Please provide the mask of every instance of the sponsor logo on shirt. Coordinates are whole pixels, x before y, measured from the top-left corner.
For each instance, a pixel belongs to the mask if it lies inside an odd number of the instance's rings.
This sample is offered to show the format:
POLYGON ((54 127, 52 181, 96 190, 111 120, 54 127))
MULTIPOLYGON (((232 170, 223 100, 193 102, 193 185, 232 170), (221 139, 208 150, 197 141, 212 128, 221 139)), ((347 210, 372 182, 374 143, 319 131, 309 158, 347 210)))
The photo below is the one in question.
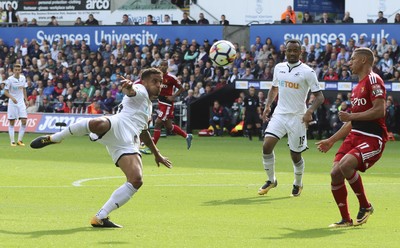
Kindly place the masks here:
POLYGON ((299 84, 297 83, 295 83, 287 81, 279 81, 279 86, 282 87, 297 89, 299 89, 299 84))
POLYGON ((367 104, 367 100, 364 98, 353 98, 351 102, 352 106, 363 106, 367 104))

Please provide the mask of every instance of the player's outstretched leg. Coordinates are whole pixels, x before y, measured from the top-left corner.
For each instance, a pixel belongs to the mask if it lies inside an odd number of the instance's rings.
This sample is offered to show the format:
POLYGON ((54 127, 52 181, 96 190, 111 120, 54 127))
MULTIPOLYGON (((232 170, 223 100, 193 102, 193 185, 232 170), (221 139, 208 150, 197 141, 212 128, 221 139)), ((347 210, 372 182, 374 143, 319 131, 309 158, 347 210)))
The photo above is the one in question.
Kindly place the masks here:
POLYGON ((36 149, 42 148, 48 145, 55 144, 59 142, 53 142, 50 135, 44 135, 46 136, 41 136, 34 139, 30 144, 31 148, 36 149))
POLYGON ((30 146, 35 149, 42 148, 48 145, 59 143, 64 139, 68 137, 73 135, 78 136, 82 136, 90 133, 89 127, 89 123, 90 119, 83 119, 69 126, 63 130, 52 135, 41 136, 35 139, 31 142, 30 146))

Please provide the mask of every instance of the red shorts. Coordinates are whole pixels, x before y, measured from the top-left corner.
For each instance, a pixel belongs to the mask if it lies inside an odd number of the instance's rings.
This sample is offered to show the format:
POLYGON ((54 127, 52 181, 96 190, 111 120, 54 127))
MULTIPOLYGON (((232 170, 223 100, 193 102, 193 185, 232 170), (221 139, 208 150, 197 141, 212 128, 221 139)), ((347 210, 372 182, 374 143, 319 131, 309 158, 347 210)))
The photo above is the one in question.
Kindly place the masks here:
POLYGON ((164 121, 168 119, 173 119, 174 117, 174 108, 173 104, 169 104, 160 102, 158 104, 158 108, 157 112, 158 118, 164 121))
POLYGON ((365 172, 369 168, 373 166, 379 159, 382 155, 383 151, 385 147, 385 142, 379 136, 366 134, 361 132, 352 130, 348 136, 347 136, 337 152, 335 157, 334 162, 340 161, 346 154, 350 154, 357 158, 358 162, 358 171, 365 172))

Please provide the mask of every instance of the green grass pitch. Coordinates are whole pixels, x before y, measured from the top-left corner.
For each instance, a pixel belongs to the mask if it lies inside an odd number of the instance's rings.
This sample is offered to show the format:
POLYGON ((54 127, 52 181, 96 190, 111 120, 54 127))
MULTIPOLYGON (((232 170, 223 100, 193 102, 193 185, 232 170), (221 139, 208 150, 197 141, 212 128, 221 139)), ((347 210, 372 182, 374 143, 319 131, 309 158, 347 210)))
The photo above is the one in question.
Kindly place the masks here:
MULTIPOLYGON (((306 162, 306 171, 304 177, 304 190, 299 198, 290 197, 293 178, 293 170, 285 140, 280 141, 276 149, 276 168, 279 185, 266 196, 258 196, 257 191, 266 178, 261 161, 261 142, 229 137, 194 137, 192 149, 187 152, 185 140, 177 136, 162 138, 159 143, 160 151, 174 162, 174 168, 157 167, 152 156, 144 155, 144 184, 137 194, 125 205, 111 214, 111 219, 125 227, 121 229, 93 229, 88 222, 116 188, 120 186, 125 180, 121 171, 113 165, 111 159, 102 145, 90 142, 87 137, 72 137, 61 144, 34 151, 28 147, 28 142, 38 135, 27 134, 25 140, 27 147, 9 147, 8 133, 0 133, 0 247, 306 247, 400 247, 400 165, 399 160, 400 142, 388 142, 382 159, 371 169, 362 175, 369 200, 374 204, 375 212, 364 226, 344 229, 328 229, 328 225, 339 220, 340 216, 330 192, 330 167, 339 143, 327 155, 317 152, 313 140, 309 140, 309 150, 303 154, 306 162)), ((354 219, 358 210, 358 201, 348 186, 350 210, 354 219)))

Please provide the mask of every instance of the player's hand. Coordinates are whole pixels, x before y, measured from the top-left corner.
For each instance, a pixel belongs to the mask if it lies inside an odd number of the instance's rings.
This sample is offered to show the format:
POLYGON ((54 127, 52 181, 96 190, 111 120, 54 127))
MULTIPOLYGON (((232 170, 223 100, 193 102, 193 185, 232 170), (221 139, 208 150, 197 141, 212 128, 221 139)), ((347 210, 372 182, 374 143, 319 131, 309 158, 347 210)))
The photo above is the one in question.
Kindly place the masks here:
POLYGON ((17 104, 18 102, 14 97, 10 100, 12 100, 14 104, 17 104))
POLYGON ((122 88, 128 89, 132 87, 133 82, 131 80, 127 79, 124 77, 120 75, 116 76, 121 80, 122 88))
POLYGON ((172 169, 172 162, 166 157, 161 156, 163 155, 159 155, 155 157, 155 161, 156 161, 158 167, 160 167, 160 163, 164 165, 165 166, 170 169, 171 167, 172 169))
POLYGON ((312 115, 311 113, 307 111, 304 115, 302 119, 302 121, 305 125, 307 129, 309 127, 309 123, 312 121, 313 121, 312 115))
POLYGON ((344 111, 340 111, 338 114, 339 119, 343 122, 346 122, 351 121, 351 113, 349 113, 344 111))
POLYGON ((269 106, 265 106, 265 107, 264 111, 262 115, 262 120, 264 124, 266 122, 269 121, 268 115, 269 115, 271 111, 271 107, 269 106))
POLYGON ((329 141, 328 139, 325 139, 320 141, 314 144, 318 145, 317 146, 317 149, 321 152, 325 153, 330 150, 330 149, 333 145, 334 143, 329 141))

